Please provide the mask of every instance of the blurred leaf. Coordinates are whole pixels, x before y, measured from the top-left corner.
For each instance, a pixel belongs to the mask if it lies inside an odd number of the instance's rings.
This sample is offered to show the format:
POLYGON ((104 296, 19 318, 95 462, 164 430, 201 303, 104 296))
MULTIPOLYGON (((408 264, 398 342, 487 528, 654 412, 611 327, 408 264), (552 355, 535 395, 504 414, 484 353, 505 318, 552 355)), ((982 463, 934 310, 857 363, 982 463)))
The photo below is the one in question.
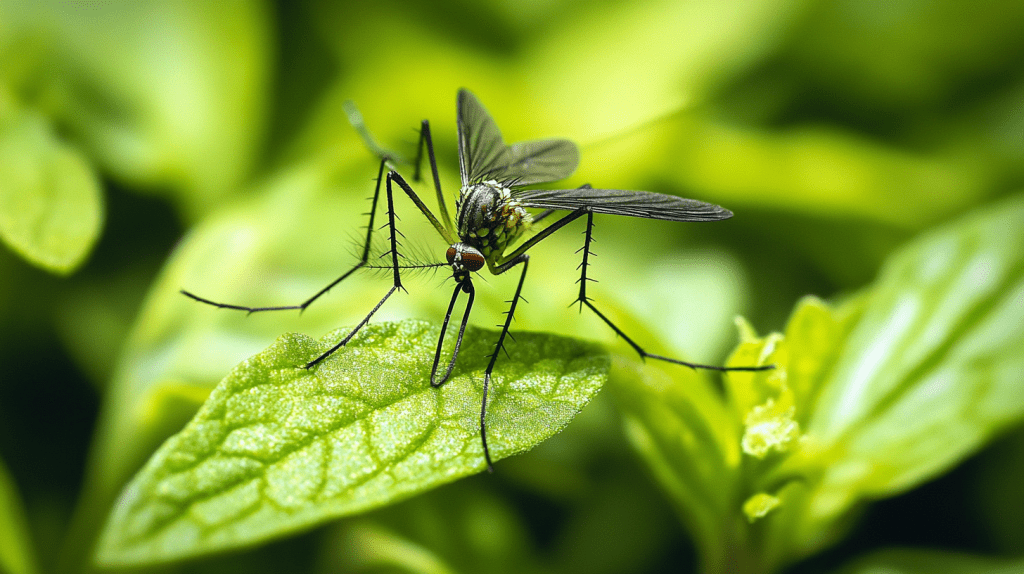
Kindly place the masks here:
POLYGON ((1014 0, 988 2, 983 11, 955 0, 920 2, 903 0, 879 5, 854 1, 810 3, 804 18, 789 37, 785 57, 800 75, 803 85, 819 94, 840 93, 842 97, 831 98, 830 104, 855 108, 859 114, 877 113, 878 108, 896 108, 918 113, 945 105, 957 98, 969 97, 990 83, 1004 80, 1011 69, 1018 68, 1024 51, 1024 39, 1019 32, 1024 24, 1024 5, 1014 0))
MULTIPOLYGON (((625 3, 563 2, 518 2, 512 9, 503 2, 456 2, 449 16, 442 19, 411 2, 385 11, 379 3, 314 2, 313 19, 325 41, 333 46, 346 71, 339 85, 328 92, 302 146, 310 149, 329 141, 347 126, 339 104, 347 98, 357 101, 376 132, 386 142, 413 138, 408 129, 425 117, 436 125, 454 121, 454 94, 459 87, 471 88, 495 115, 508 141, 545 137, 566 137, 583 143, 605 139, 662 116, 707 100, 715 90, 774 52, 803 6, 802 0, 773 1, 755 0, 725 3, 648 0, 625 3), (382 77, 382 69, 408 88, 394 91, 382 77), (485 25, 489 33, 468 39, 466 30, 485 25), (376 30, 390 29, 389 41, 381 44, 376 30), (461 19, 475 12, 485 12, 482 19, 468 22, 461 19), (506 42, 499 41, 506 26, 511 29, 506 42)), ((454 143, 454 130, 448 135, 435 127, 434 132, 454 143)))
POLYGON ((891 258, 871 291, 834 310, 811 298, 797 306, 784 335, 775 334, 760 339, 743 323, 744 341, 727 363, 732 366, 775 363, 774 371, 727 374, 728 407, 713 392, 695 393, 692 381, 675 382, 689 393, 634 377, 614 377, 617 398, 627 413, 626 432, 677 504, 699 542, 706 567, 713 569, 728 561, 740 571, 770 571, 821 548, 841 535, 857 502, 900 493, 950 468, 986 442, 993 434, 1024 416, 1024 247, 1024 197, 1018 195, 916 239, 891 258), (753 510, 750 526, 741 522, 741 509, 753 510), (776 500, 765 508, 766 496, 776 500))
POLYGON ((0 8, 0 17, 12 22, 7 34, 16 50, 4 56, 17 62, 28 49, 35 67, 21 73, 23 96, 81 139, 86 154, 118 178, 134 186, 172 190, 193 213, 211 207, 248 175, 261 143, 271 63, 271 45, 268 8, 260 1, 189 2, 161 0, 148 2, 70 4, 62 2, 18 1, 0 8))
POLYGON ((868 307, 836 363, 807 428, 821 445, 842 451, 843 464, 830 466, 823 480, 819 512, 827 513, 836 492, 851 487, 868 496, 897 493, 946 469, 983 444, 989 436, 1024 414, 1024 395, 1020 394, 1024 370, 1024 197, 1019 196, 987 208, 915 240, 889 261, 874 287, 868 307))
MULTIPOLYGON (((491 338, 475 329, 468 330, 460 361, 451 380, 437 390, 427 384, 438 329, 426 322, 367 325, 356 339, 311 371, 297 367, 333 345, 346 332, 338 330, 317 343, 303 335, 285 335, 273 347, 238 366, 217 388, 191 423, 162 447, 127 488, 113 512, 100 545, 97 561, 108 565, 162 562, 256 543, 334 518, 387 504, 485 469, 479 434, 479 401, 491 338)), ((608 360, 595 347, 545 335, 521 334, 508 360, 499 362, 493 376, 488 411, 488 442, 494 461, 525 451, 562 429, 602 386, 608 360)))
POLYGON ((858 560, 852 565, 840 571, 845 574, 1016 574, 1024 570, 1024 560, 1018 558, 1012 559, 988 557, 934 550, 900 549, 880 551, 858 560))
POLYGON ((45 118, 36 113, 19 109, 6 95, 0 85, 0 238, 16 252, 34 265, 61 275, 71 273, 85 260, 97 239, 102 225, 103 207, 100 184, 90 165, 79 152, 59 139, 45 118))
POLYGON ((915 230, 957 213, 991 193, 991 172, 978 158, 910 151, 836 127, 814 126, 771 131, 731 125, 699 111, 679 111, 641 129, 584 151, 580 171, 593 181, 609 182, 652 181, 662 185, 668 181, 684 194, 722 203, 728 207, 747 205, 787 211, 820 219, 866 221, 898 228, 915 230))
POLYGON ((739 478, 736 473, 740 463, 740 430, 723 404, 718 394, 706 378, 690 370, 653 361, 643 364, 615 356, 610 382, 613 395, 623 412, 624 429, 627 437, 649 466, 653 474, 678 510, 702 554, 704 571, 715 571, 730 550, 730 541, 723 529, 723 518, 733 513, 739 478))
POLYGON ((332 566, 321 569, 325 572, 377 572, 382 570, 420 574, 455 574, 456 572, 430 549, 401 536, 390 530, 370 523, 359 523, 344 527, 344 533, 325 547, 332 549, 332 566))
POLYGON ((743 340, 729 359, 729 365, 777 364, 777 368, 767 373, 734 372, 727 375, 725 385, 736 420, 742 420, 754 409, 770 399, 776 399, 785 392, 784 403, 796 406, 795 420, 805 427, 819 394, 851 331, 861 319, 869 296, 862 294, 835 306, 810 295, 798 301, 790 317, 783 335, 775 334, 759 340, 745 321, 740 323, 744 335, 743 340))
MULTIPOLYGON (((672 558, 678 558, 680 542, 674 538, 673 515, 655 490, 647 487, 648 483, 633 472, 635 467, 629 463, 602 468, 597 474, 595 487, 590 491, 576 494, 580 499, 570 509, 570 513, 557 532, 553 549, 554 559, 552 571, 564 574, 614 574, 624 572, 659 572, 657 559, 670 551, 672 558)), ((605 465, 618 463, 616 459, 605 459, 605 465)), ((681 564, 674 564, 682 572, 681 564)))
MULTIPOLYGON (((589 142, 610 137, 651 120, 705 102, 715 90, 773 52, 804 7, 805 1, 744 0, 740 2, 678 2, 671 0, 656 0, 605 5, 595 1, 587 11, 566 11, 568 18, 561 28, 529 43, 521 70, 529 90, 512 109, 520 111, 510 121, 522 125, 539 125, 543 130, 589 142)), ((507 92, 499 86, 492 87, 495 96, 507 92)), ((483 98, 491 93, 482 86, 477 88, 483 98)))
MULTIPOLYGON (((759 481, 761 489, 775 489, 798 476, 804 476, 779 490, 784 506, 777 521, 767 520, 771 534, 765 535, 777 548, 786 543, 800 556, 821 547, 822 533, 841 523, 858 501, 898 494, 944 472, 983 445, 991 436, 1024 415, 1021 381, 1024 374, 1024 198, 1018 197, 980 211, 915 240, 891 258, 866 300, 866 309, 850 333, 834 363, 826 363, 818 400, 801 408, 809 410, 800 447, 759 481)), ((772 358, 782 366, 776 376, 788 377, 785 357, 772 358)))
MULTIPOLYGON (((320 572, 377 571, 387 563, 408 572, 422 572, 426 568, 442 568, 457 572, 486 572, 492 574, 537 572, 537 553, 519 508, 506 496, 502 496, 500 481, 496 481, 488 474, 438 488, 395 505, 380 509, 356 521, 339 525, 325 544, 320 572)), ((506 477, 506 463, 498 469, 499 476, 506 477)))
MULTIPOLYGON (((562 27, 549 22, 518 41, 525 47, 503 58, 451 40, 452 30, 419 27, 394 14, 361 14, 350 33, 340 34, 333 26, 340 16, 327 7, 330 40, 353 71, 327 93, 298 149, 314 149, 348 129, 340 101, 354 98, 383 142, 416 141, 408 128, 424 117, 431 120, 437 143, 453 142, 451 94, 461 85, 472 88, 495 116, 508 141, 549 136, 568 137, 584 144, 581 166, 571 184, 589 182, 602 187, 652 188, 735 206, 758 206, 814 217, 868 223, 915 231, 963 211, 993 193, 994 165, 986 156, 919 146, 909 148, 864 135, 856 130, 822 123, 770 129, 747 126, 713 115, 714 91, 776 52, 790 27, 798 24, 806 2, 751 2, 717 5, 648 1, 607 8, 598 3, 564 14, 562 27), (368 55, 362 50, 378 27, 364 24, 377 18, 394 32, 394 41, 368 55), (379 75, 383 68, 404 79, 418 95, 411 100, 405 92, 380 88, 379 75), (509 90, 509 60, 518 65, 522 88, 509 90), (443 64, 425 69, 409 53, 443 64)), ((843 255, 834 250, 828 254, 833 260, 843 255)))
POLYGON ((13 480, 2 461, 0 461, 0 571, 11 574, 32 574, 37 572, 28 531, 21 502, 13 480))
MULTIPOLYGON (((819 371, 832 361, 851 327, 857 320, 863 301, 858 298, 835 310, 811 296, 798 303, 784 335, 772 335, 767 342, 754 339, 749 327, 741 321, 744 340, 728 361, 729 366, 778 365, 777 369, 764 374, 733 372, 723 376, 730 400, 725 402, 705 377, 680 368, 653 363, 627 369, 617 369, 631 364, 616 362, 611 380, 614 398, 623 410, 626 434, 679 511, 699 549, 704 572, 732 568, 738 572, 771 571, 772 555, 751 546, 748 515, 743 512, 756 504, 768 511, 764 494, 751 492, 756 475, 749 475, 750 458, 742 456, 752 439, 748 412, 779 396, 786 372, 782 366, 790 361, 788 397, 775 406, 784 408, 812 403, 823 373, 819 371), (754 384, 767 379, 771 384, 754 384)), ((794 409, 797 421, 807 417, 805 408, 794 409)), ((793 445, 780 442, 774 450, 788 451, 793 445)), ((792 425, 791 416, 777 418, 792 425)), ((763 426, 756 430, 763 434, 772 430, 763 426)))

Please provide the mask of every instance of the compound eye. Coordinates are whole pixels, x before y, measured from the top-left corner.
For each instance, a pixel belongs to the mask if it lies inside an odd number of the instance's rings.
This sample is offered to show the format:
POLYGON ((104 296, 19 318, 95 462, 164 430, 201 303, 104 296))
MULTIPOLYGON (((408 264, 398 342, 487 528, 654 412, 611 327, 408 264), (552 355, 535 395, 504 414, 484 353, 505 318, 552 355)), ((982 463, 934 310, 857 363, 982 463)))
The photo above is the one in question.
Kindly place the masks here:
POLYGON ((485 258, 478 252, 464 252, 462 255, 463 264, 466 269, 473 272, 478 271, 483 268, 486 262, 485 258))
POLYGON ((446 256, 449 265, 453 264, 454 262, 457 251, 455 247, 453 246, 447 249, 446 256))

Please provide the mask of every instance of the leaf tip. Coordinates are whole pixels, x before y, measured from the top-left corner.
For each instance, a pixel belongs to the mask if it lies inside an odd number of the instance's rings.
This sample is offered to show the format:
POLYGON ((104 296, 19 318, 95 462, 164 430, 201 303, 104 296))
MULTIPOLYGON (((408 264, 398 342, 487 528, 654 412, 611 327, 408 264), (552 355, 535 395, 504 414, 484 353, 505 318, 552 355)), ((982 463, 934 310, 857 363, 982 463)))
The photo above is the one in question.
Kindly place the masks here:
POLYGON ((746 516, 749 523, 753 523, 767 515, 767 514, 782 505, 781 498, 762 492, 749 497, 744 503, 742 507, 743 511, 746 516))

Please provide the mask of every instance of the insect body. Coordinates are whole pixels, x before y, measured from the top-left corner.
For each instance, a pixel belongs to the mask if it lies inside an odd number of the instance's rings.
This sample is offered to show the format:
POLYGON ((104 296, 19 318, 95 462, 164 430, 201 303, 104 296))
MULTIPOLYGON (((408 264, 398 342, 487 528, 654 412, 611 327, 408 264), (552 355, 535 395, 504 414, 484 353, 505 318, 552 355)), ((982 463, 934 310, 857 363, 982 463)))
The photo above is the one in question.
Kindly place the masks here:
POLYGON ((300 305, 269 307, 249 307, 212 302, 183 290, 184 294, 205 304, 251 312, 304 308, 361 267, 367 267, 376 211, 382 181, 386 182, 386 196, 393 286, 361 322, 345 338, 304 367, 313 368, 354 337, 393 293, 402 287, 401 270, 408 267, 399 263, 393 185, 400 187, 447 242, 446 258, 455 286, 438 341, 430 377, 431 386, 441 386, 452 374, 475 297, 472 275, 486 267, 495 276, 518 267, 521 276, 484 376, 480 421, 482 450, 489 470, 493 468, 487 443, 486 418, 488 391, 492 371, 503 346, 521 296, 530 258, 527 251, 548 236, 581 216, 587 217, 577 303, 590 309, 643 358, 656 359, 698 369, 754 371, 769 369, 773 366, 725 367, 692 363, 647 352, 596 308, 586 293, 587 278, 594 213, 676 221, 712 221, 730 218, 733 213, 717 205, 651 192, 592 188, 588 185, 576 189, 530 190, 528 186, 564 179, 574 172, 580 159, 576 145, 566 139, 542 140, 506 145, 493 119, 470 92, 460 89, 457 99, 457 120, 461 185, 454 224, 450 219, 440 184, 428 122, 422 122, 416 177, 424 147, 428 152, 441 218, 436 217, 397 171, 383 172, 392 156, 372 140, 356 110, 349 109, 351 122, 381 159, 370 215, 370 220, 361 259, 355 266, 300 305), (468 297, 452 355, 442 373, 440 367, 442 347, 453 310, 461 293, 468 297), (569 212, 522 242, 518 243, 535 225, 556 211, 569 212), (526 209, 544 210, 535 215, 526 209))
POLYGON ((477 249, 482 253, 489 265, 493 265, 502 255, 508 246, 514 243, 532 226, 533 217, 512 195, 512 190, 494 180, 464 186, 456 205, 456 218, 459 236, 463 242, 477 249))

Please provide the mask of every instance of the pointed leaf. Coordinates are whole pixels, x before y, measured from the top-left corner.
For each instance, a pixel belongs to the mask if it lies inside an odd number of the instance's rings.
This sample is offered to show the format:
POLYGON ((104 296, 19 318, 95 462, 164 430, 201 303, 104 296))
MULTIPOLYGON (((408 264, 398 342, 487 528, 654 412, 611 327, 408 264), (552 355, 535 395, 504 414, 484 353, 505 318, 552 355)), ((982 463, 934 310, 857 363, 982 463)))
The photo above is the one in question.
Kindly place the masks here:
MULTIPOLYGON (((311 371, 300 367, 346 334, 339 329, 319 342, 303 335, 285 335, 265 351, 240 364, 224 379, 186 429, 166 442, 127 487, 113 511, 102 538, 97 559, 103 565, 143 564, 173 560, 261 542, 335 518, 381 506, 485 469, 479 426, 483 374, 496 333, 469 328, 453 377, 440 388, 431 388, 428 378, 439 328, 427 322, 369 324, 352 342, 311 371)), ((495 367, 488 401, 488 442, 493 460, 524 452, 562 429, 598 391, 610 366, 607 356, 595 346, 560 337, 521 333, 495 367)))
POLYGON ((98 237, 103 218, 103 208, 100 184, 90 165, 79 152, 59 139, 46 119, 37 114, 18 109, 0 93, 0 239, 32 264, 57 274, 68 274, 84 261, 98 237))
POLYGON ((955 464, 1008 424, 1024 416, 1024 397, 1021 393, 1021 381, 1024 376, 1024 197, 1017 197, 988 208, 916 240, 890 260, 874 288, 864 314, 846 342, 807 428, 822 445, 831 445, 844 463, 829 465, 822 490, 852 488, 869 497, 890 494, 909 488, 955 464))

